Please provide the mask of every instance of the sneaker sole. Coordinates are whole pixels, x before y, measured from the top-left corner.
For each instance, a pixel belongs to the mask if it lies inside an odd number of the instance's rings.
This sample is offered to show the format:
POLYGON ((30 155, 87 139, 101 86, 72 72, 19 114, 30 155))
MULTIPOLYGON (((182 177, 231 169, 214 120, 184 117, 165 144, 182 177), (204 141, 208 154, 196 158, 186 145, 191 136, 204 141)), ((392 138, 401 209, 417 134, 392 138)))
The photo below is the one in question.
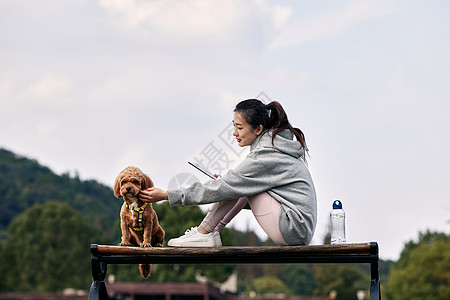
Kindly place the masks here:
POLYGON ((167 245, 170 247, 216 247, 216 245, 214 244, 206 244, 202 242, 196 243, 188 242, 190 243, 170 243, 170 240, 169 243, 167 245))

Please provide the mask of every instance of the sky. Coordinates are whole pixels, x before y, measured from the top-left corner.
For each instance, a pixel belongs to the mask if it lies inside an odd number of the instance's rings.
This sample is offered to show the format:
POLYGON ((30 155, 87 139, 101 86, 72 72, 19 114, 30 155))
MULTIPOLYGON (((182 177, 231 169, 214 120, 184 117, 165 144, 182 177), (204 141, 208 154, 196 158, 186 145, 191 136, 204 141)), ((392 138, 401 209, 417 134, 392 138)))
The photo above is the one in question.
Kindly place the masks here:
MULTIPOLYGON (((158 187, 166 189, 208 178, 188 165, 188 161, 202 162, 213 172, 222 173, 238 164, 250 150, 238 147, 229 132, 234 106, 241 100, 258 97, 264 102, 279 101, 285 109, 291 123, 304 131, 309 150, 308 163, 318 195, 318 224, 312 244, 321 244, 328 229, 330 209, 335 199, 341 199, 346 215, 347 242, 379 242, 381 258, 397 260, 406 241, 417 240, 419 232, 429 230, 450 233, 450 141, 448 131, 450 127, 450 2, 405 0, 350 1, 192 0, 128 0, 44 0, 38 1, 0 0, 0 147, 37 161, 59 174, 67 173, 87 180, 93 179, 112 187, 117 174, 128 165, 137 166, 150 176, 158 187)), ((243 211, 229 225, 241 230, 250 229, 267 238, 248 211, 243 211)))

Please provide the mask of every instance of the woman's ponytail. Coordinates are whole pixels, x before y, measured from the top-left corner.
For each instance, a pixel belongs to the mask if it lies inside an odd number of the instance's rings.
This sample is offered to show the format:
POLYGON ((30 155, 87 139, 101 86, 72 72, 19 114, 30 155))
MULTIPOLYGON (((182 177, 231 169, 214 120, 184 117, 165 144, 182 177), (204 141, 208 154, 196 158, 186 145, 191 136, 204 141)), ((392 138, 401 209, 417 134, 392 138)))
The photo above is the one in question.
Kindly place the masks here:
POLYGON ((286 114, 283 108, 279 102, 274 101, 266 105, 266 107, 269 113, 270 122, 268 128, 269 129, 273 129, 274 131, 274 136, 280 132, 288 128, 289 124, 289 122, 286 114))
POLYGON ((275 136, 279 133, 287 129, 289 129, 293 132, 297 139, 300 143, 302 148, 305 150, 302 158, 306 162, 306 153, 308 150, 305 139, 304 134, 300 129, 292 127, 289 121, 286 113, 281 104, 276 101, 274 101, 266 105, 266 107, 269 111, 270 125, 267 129, 273 129, 272 142, 273 143, 275 136))

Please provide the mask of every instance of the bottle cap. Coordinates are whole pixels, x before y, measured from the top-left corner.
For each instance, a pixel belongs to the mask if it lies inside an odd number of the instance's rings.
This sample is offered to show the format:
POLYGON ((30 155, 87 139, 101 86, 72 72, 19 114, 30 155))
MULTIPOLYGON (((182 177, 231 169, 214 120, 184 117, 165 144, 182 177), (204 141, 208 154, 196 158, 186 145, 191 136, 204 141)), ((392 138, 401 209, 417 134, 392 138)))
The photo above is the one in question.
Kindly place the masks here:
POLYGON ((333 203, 333 209, 342 209, 342 202, 339 200, 335 200, 333 203))

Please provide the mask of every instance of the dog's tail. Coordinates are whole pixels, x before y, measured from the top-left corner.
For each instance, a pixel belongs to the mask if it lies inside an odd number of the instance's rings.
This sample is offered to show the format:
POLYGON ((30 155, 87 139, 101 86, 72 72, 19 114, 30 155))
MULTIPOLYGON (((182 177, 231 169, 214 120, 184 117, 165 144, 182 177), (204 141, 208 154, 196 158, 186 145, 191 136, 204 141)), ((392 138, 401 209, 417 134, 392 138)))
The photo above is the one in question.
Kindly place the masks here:
POLYGON ((150 264, 139 264, 139 270, 142 277, 146 279, 148 278, 151 272, 152 265, 150 264))

